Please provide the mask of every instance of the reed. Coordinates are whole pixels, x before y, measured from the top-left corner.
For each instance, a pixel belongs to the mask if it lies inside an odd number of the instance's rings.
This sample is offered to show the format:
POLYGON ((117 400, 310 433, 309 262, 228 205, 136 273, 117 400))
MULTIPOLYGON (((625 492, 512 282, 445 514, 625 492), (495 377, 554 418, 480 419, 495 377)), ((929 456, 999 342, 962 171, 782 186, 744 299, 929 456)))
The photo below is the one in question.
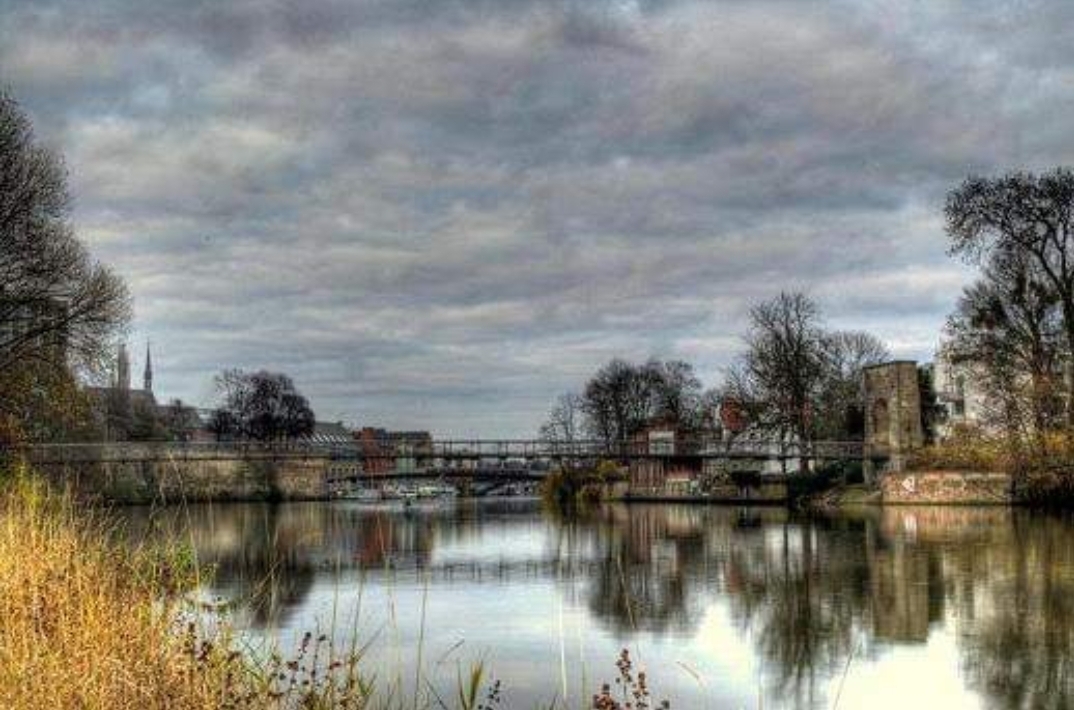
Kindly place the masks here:
POLYGON ((187 593, 195 588, 200 574, 188 549, 181 545, 132 547, 122 543, 105 510, 75 506, 68 495, 52 491, 16 466, 0 487, 0 707, 11 710, 62 708, 125 710, 228 708, 372 708, 373 686, 358 673, 359 654, 336 656, 323 636, 307 636, 292 659, 274 653, 262 660, 239 652, 226 626, 205 624, 187 593))
POLYGON ((195 672, 195 662, 184 650, 181 635, 174 634, 175 602, 192 582, 193 571, 181 549, 125 550, 115 543, 115 531, 101 512, 73 507, 68 496, 52 492, 17 467, 0 490, 0 707, 11 708, 201 708, 214 707, 220 680, 211 673, 195 672))

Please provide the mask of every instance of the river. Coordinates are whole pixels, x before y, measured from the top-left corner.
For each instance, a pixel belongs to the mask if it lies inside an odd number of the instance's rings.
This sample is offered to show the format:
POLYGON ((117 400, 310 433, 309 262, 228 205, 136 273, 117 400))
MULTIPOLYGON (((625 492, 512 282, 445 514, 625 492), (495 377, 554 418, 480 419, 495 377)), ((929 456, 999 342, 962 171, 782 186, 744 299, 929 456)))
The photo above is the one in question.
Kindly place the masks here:
POLYGON ((506 499, 421 503, 412 507, 351 502, 193 505, 183 508, 121 510, 133 539, 189 539, 201 562, 216 569, 205 593, 232 602, 231 620, 256 647, 269 638, 291 649, 307 630, 368 644, 366 665, 379 681, 414 691, 420 654, 420 693, 453 693, 457 672, 480 658, 503 684, 503 708, 527 708, 565 698, 571 707, 586 707, 591 694, 616 676, 615 659, 623 647, 646 669, 656 699, 668 698, 674 708, 914 708, 1066 708, 1074 706, 1074 520, 999 507, 876 508, 827 516, 798 516, 782 509, 661 505, 607 505, 579 519, 565 520, 543 513, 538 502, 506 499))

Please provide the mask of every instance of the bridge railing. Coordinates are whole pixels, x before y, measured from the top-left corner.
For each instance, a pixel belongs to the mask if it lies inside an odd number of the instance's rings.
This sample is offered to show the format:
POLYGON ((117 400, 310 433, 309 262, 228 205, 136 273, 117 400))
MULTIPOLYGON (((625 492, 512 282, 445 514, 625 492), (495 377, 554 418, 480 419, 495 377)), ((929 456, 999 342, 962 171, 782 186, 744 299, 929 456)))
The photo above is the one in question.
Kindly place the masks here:
POLYGON ((693 456, 714 457, 739 454, 778 457, 834 458, 860 456, 863 448, 861 441, 814 441, 803 444, 774 440, 760 440, 756 439, 724 441, 716 437, 696 437, 667 441, 628 440, 611 442, 590 439, 567 441, 527 440, 458 440, 436 441, 426 448, 409 454, 429 458, 573 458, 620 458, 693 456))
POLYGON ((791 459, 801 457, 813 459, 850 459, 863 457, 863 446, 861 441, 816 441, 803 444, 758 439, 722 441, 714 437, 697 437, 666 441, 618 441, 588 440, 556 441, 528 439, 480 440, 441 440, 403 450, 363 447, 361 441, 351 444, 304 441, 251 442, 247 441, 201 442, 105 442, 33 444, 15 449, 31 461, 87 461, 171 458, 178 459, 284 457, 322 457, 364 460, 391 459, 412 459, 420 461, 524 461, 545 460, 549 461, 688 457, 719 458, 791 459))
POLYGON ((301 441, 257 442, 238 441, 218 442, 139 441, 127 442, 38 443, 13 447, 9 451, 23 456, 31 462, 68 462, 124 460, 239 458, 317 457, 354 455, 354 447, 301 441))

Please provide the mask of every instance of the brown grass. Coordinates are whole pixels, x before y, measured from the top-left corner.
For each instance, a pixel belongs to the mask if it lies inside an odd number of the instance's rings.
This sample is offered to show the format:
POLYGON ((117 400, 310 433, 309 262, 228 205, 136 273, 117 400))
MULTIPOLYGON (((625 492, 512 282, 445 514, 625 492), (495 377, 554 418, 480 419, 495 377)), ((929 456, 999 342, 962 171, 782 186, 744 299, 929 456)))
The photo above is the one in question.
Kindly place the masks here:
MULTIPOLYGON (((332 708, 361 710, 374 707, 373 688, 359 673, 360 654, 355 648, 342 655, 332 648, 326 636, 307 634, 293 657, 285 659, 276 652, 260 659, 238 652, 226 624, 208 624, 184 595, 196 586, 199 574, 192 556, 183 546, 135 548, 122 544, 105 511, 75 506, 69 496, 51 491, 19 469, 0 483, 0 708, 7 710, 53 709, 122 710, 237 708, 332 708)), ((394 704, 383 699, 374 706, 384 708, 394 704)))
POLYGON ((114 532, 100 513, 74 508, 65 496, 53 494, 24 475, 18 475, 0 491, 0 707, 16 710, 35 708, 217 708, 222 683, 217 674, 200 669, 175 630, 178 594, 189 581, 190 568, 181 562, 185 556, 174 550, 165 554, 147 550, 129 551, 114 543, 114 532))
POLYGON ((911 470, 953 470, 998 471, 1009 470, 1012 464, 1012 452, 1008 442, 997 436, 990 436, 978 429, 966 427, 955 430, 947 439, 914 452, 909 463, 911 470))
POLYGON ((285 709, 384 710, 442 707, 463 710, 491 710, 500 706, 501 683, 486 677, 484 663, 475 663, 468 677, 460 675, 454 697, 416 702, 394 686, 377 688, 358 672, 362 653, 353 644, 347 652, 337 654, 327 636, 307 634, 293 657, 285 658, 274 652, 260 659, 239 652, 226 624, 205 624, 186 596, 199 582, 193 555, 182 546, 133 548, 123 543, 105 511, 73 505, 69 496, 51 491, 22 470, 6 474, 0 465, 0 707, 4 710, 68 709, 89 710, 285 709))

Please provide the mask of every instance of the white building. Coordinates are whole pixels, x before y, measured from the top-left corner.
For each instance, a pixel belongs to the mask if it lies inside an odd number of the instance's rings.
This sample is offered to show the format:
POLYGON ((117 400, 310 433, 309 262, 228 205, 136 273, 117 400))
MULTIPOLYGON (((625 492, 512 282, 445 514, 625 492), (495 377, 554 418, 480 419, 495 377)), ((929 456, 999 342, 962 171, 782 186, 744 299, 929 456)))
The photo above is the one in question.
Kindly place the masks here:
POLYGON ((946 416, 937 426, 937 435, 941 438, 946 437, 954 427, 961 425, 979 425, 985 420, 986 406, 986 396, 983 385, 984 376, 979 367, 971 363, 954 361, 950 346, 945 343, 938 348, 932 368, 932 383, 937 396, 937 403, 944 408, 946 416))

